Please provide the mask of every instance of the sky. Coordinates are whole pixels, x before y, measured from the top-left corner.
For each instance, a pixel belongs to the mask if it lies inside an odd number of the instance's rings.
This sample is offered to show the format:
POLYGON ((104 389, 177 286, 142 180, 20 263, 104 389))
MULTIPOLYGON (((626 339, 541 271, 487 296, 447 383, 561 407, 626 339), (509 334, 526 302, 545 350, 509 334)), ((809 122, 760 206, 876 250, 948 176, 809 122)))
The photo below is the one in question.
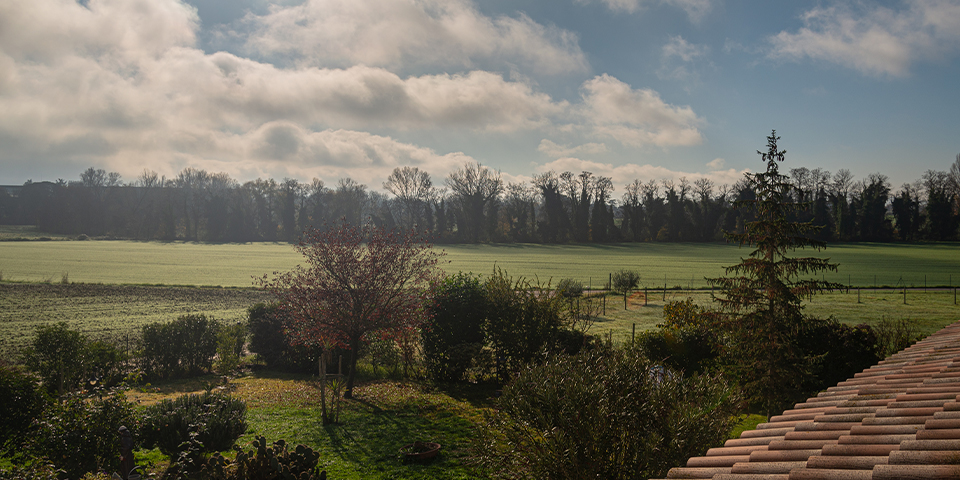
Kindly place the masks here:
POLYGON ((889 177, 892 188, 917 180, 927 170, 947 170, 960 153, 960 0, 897 1, 627 0, 0 0, 0 184, 77 179, 88 166, 118 172, 131 183, 146 169, 170 178, 188 167, 226 173, 240 182, 261 178, 322 179, 328 186, 347 176, 377 191, 394 167, 415 166, 430 173, 438 186, 450 172, 474 161, 499 171, 506 182, 524 182, 545 171, 586 171, 613 178, 617 197, 632 180, 708 179, 727 185, 764 166, 756 150, 765 150, 766 137, 775 128, 787 153, 784 168, 849 169, 859 180, 876 171, 889 177))

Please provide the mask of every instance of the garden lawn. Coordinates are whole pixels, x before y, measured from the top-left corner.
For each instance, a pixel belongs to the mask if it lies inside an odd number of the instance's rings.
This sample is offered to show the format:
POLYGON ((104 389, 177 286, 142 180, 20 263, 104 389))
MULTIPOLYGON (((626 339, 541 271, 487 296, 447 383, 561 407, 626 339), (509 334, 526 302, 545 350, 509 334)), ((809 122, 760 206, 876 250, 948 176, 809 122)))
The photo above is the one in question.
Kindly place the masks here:
MULTIPOLYGON (((355 389, 355 400, 344 400, 340 424, 322 425, 319 403, 319 386, 307 376, 263 372, 233 379, 226 390, 247 402, 248 432, 237 442, 246 449, 255 436, 264 436, 270 443, 282 438, 292 446, 303 443, 320 453, 320 464, 332 479, 469 479, 486 476, 471 464, 473 439, 483 419, 482 412, 491 402, 481 400, 479 405, 418 384, 381 380, 361 383, 355 389), (432 441, 442 444, 441 454, 428 464, 405 463, 399 455, 400 447, 417 440, 432 441)), ((146 404, 185 393, 202 382, 181 382, 181 388, 167 388, 153 393, 131 392, 129 397, 146 404)), ((155 452, 139 452, 145 458, 155 458, 155 452)))

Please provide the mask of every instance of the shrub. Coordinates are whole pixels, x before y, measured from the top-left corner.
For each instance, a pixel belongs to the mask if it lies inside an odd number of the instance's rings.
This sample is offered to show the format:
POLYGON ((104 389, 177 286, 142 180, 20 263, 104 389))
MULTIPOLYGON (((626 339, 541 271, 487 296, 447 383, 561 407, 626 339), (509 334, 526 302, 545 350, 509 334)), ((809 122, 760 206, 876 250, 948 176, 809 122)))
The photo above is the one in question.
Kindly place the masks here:
POLYGON ((162 378, 199 374, 210 370, 217 351, 217 338, 221 326, 218 321, 202 314, 182 316, 170 323, 152 323, 142 327, 140 360, 142 369, 149 377, 162 378))
POLYGON ((633 478, 661 478, 670 467, 702 453, 726 439, 737 411, 737 397, 720 377, 706 376, 685 377, 646 359, 635 349, 620 350, 598 349, 573 356, 555 356, 538 366, 529 367, 507 386, 483 433, 484 445, 482 461, 496 472, 510 478, 599 478, 610 479, 633 478))
POLYGON ((49 398, 38 384, 39 379, 33 375, 12 366, 0 365, 0 450, 11 454, 17 452, 34 420, 39 417, 49 402, 49 398))
POLYGON ((831 318, 826 320, 807 317, 804 321, 798 339, 800 349, 812 359, 812 378, 804 393, 808 395, 832 386, 875 364, 881 359, 877 351, 877 337, 870 326, 863 324, 855 326, 845 325, 831 318))
POLYGON ((38 461, 29 465, 21 466, 12 466, 8 469, 0 469, 0 480, 59 480, 64 471, 58 469, 53 465, 48 462, 42 462, 38 461))
POLYGON ((277 303, 268 304, 260 303, 248 308, 248 326, 250 334, 250 342, 248 349, 259 357, 271 369, 301 373, 317 372, 319 356, 323 350, 319 347, 293 346, 284 332, 286 318, 277 303))
POLYGON ((84 352, 84 370, 87 378, 95 378, 100 387, 112 387, 122 381, 125 375, 124 368, 127 357, 123 350, 111 343, 100 341, 91 341, 86 344, 84 352))
POLYGON ((462 381, 471 367, 475 367, 484 345, 483 325, 487 315, 488 305, 484 287, 478 277, 461 272, 440 282, 432 288, 431 295, 433 302, 431 307, 432 319, 429 325, 425 327, 422 334, 424 354, 429 375, 436 380, 445 381, 462 381))
POLYGON ((201 443, 203 452, 227 451, 246 430, 247 426, 245 421, 246 405, 242 400, 218 393, 206 393, 184 395, 172 400, 166 399, 145 409, 141 434, 145 445, 149 448, 158 447, 162 453, 172 458, 180 454, 180 445, 190 440, 191 425, 197 431, 196 440, 201 443))
POLYGON ((715 312, 695 304, 691 298, 681 301, 671 301, 664 305, 664 321, 659 325, 661 330, 645 332, 637 337, 636 344, 647 357, 682 372, 686 375, 697 374, 710 370, 717 366, 722 349, 722 326, 715 312))
POLYGON ((243 479, 250 478, 269 478, 273 477, 288 478, 294 478, 298 480, 321 480, 327 477, 325 471, 320 471, 317 467, 320 456, 310 448, 300 444, 291 452, 286 447, 286 443, 282 440, 275 441, 271 447, 267 447, 265 438, 259 435, 253 443, 253 449, 245 452, 240 450, 237 455, 235 462, 237 466, 237 478, 243 479))
POLYGON ((923 337, 919 329, 912 325, 905 319, 901 319, 897 321, 882 319, 873 329, 876 335, 877 349, 877 353, 881 358, 885 358, 908 347, 923 337))
POLYGON ((611 278, 612 282, 611 288, 615 292, 622 295, 626 295, 631 290, 638 287, 640 277, 639 273, 631 270, 622 269, 613 273, 611 278))
POLYGON ((236 370, 239 366, 243 348, 246 342, 247 331, 245 323, 238 323, 234 325, 223 327, 218 334, 217 341, 217 360, 214 365, 216 372, 221 375, 228 375, 236 370))
POLYGON ((24 352, 24 359, 27 366, 32 370, 38 373, 48 391, 52 393, 62 394, 77 387, 84 378, 84 369, 82 359, 87 340, 80 331, 71 329, 66 322, 60 322, 53 324, 36 327, 33 343, 24 352))
POLYGON ((484 328, 485 338, 493 346, 497 359, 498 373, 502 378, 504 373, 515 372, 554 345, 562 323, 562 304, 549 286, 534 285, 522 278, 515 281, 499 269, 484 285, 489 303, 487 319, 484 328))
POLYGON ((252 443, 252 449, 246 451, 236 446, 237 456, 233 461, 215 453, 194 473, 186 465, 176 464, 167 472, 166 478, 173 480, 256 480, 279 479, 306 480, 326 480, 326 473, 317 467, 320 456, 310 448, 300 444, 291 451, 283 440, 279 440, 268 446, 264 437, 258 436, 252 443))
POLYGON ((120 392, 91 402, 78 396, 70 396, 50 406, 34 425, 34 433, 28 438, 27 449, 35 457, 45 457, 58 468, 63 470, 67 478, 79 478, 86 473, 104 470, 117 471, 120 466, 118 451, 118 427, 127 426, 132 432, 136 432, 138 423, 132 404, 120 392))
POLYGON ((650 331, 639 334, 636 339, 636 345, 646 356, 687 376, 701 373, 713 370, 716 366, 721 350, 716 333, 706 329, 662 329, 658 331, 650 331))
POLYGON ((557 285, 556 290, 559 295, 566 297, 580 297, 583 293, 584 289, 582 282, 568 278, 560 280, 557 285))

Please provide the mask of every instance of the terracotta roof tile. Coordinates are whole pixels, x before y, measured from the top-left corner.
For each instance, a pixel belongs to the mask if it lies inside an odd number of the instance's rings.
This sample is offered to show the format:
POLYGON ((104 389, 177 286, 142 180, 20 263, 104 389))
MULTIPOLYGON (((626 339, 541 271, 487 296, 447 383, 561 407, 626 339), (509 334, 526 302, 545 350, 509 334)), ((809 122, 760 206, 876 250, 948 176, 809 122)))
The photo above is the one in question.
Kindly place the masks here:
POLYGON ((715 480, 827 480, 860 479, 908 480, 913 479, 960 479, 960 328, 957 322, 792 408, 717 448, 710 449, 706 456, 688 459, 687 466, 672 469, 667 478, 711 478, 715 480))

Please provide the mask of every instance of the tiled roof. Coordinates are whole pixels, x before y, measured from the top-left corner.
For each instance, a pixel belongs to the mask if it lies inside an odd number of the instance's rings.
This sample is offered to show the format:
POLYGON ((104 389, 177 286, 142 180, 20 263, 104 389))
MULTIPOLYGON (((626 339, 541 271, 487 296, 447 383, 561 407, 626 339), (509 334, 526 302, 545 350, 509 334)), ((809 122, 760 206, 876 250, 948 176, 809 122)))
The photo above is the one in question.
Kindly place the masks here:
POLYGON ((685 467, 672 468, 666 477, 670 479, 760 480, 937 479, 960 479, 960 322, 957 322, 808 400, 727 442, 722 447, 710 449, 705 456, 690 458, 685 467))

